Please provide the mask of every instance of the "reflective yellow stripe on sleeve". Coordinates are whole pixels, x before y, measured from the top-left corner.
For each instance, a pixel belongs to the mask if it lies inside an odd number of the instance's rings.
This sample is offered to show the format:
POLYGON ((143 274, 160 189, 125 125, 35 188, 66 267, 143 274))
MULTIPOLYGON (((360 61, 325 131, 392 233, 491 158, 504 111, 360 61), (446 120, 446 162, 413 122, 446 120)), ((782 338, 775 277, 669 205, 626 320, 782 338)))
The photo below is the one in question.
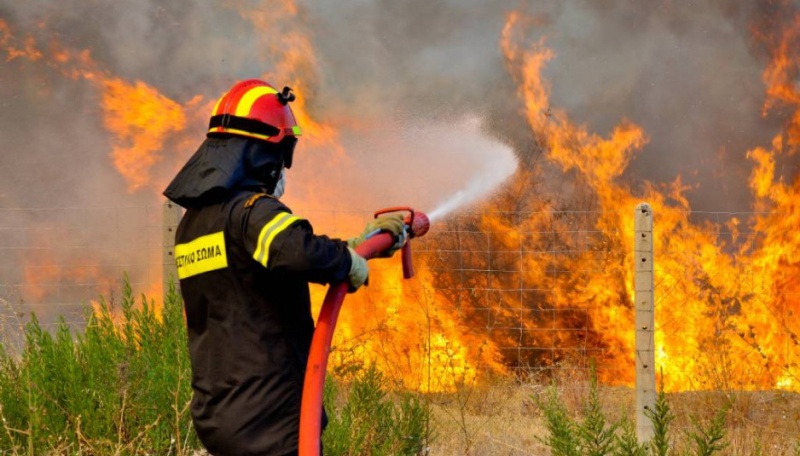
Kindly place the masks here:
POLYGON ((182 279, 203 273, 225 268, 228 266, 225 244, 224 234, 222 231, 215 233, 199 237, 187 243, 179 244, 175 245, 175 256, 178 274, 178 278, 182 279))
POLYGON ((261 229, 258 239, 256 250, 252 257, 265 267, 267 267, 269 256, 269 249, 274 238, 294 222, 301 219, 287 212, 282 212, 276 216, 261 229))

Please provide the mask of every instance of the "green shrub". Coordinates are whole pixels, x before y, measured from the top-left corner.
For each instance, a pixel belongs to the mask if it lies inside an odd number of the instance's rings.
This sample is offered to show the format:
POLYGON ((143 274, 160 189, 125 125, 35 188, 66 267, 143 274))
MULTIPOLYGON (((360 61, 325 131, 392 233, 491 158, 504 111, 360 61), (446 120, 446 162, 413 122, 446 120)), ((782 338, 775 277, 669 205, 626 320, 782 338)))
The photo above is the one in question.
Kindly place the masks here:
POLYGON ((329 416, 329 423, 323 434, 324 455, 328 456, 361 455, 413 455, 422 454, 426 444, 426 437, 429 414, 426 405, 416 396, 410 393, 399 394, 394 400, 388 396, 385 378, 373 366, 360 372, 349 386, 344 404, 338 408, 334 403, 342 387, 331 381, 326 382, 325 406, 329 416))
POLYGON ((542 443, 551 448, 553 456, 580 456, 580 446, 578 432, 578 424, 572 419, 557 390, 554 384, 547 391, 547 396, 543 399, 533 396, 532 398, 535 402, 542 410, 544 414, 546 426, 549 432, 548 436, 539 439, 542 443))
POLYGON ((646 410, 645 414, 654 425, 654 434, 650 442, 650 448, 652 456, 667 456, 670 449, 669 432, 670 426, 675 417, 667 400, 666 395, 663 390, 658 393, 654 408, 654 410, 646 410))
POLYGON ((616 436, 616 446, 612 454, 615 456, 647 456, 647 451, 646 446, 639 444, 636 432, 634 421, 626 415, 624 415, 619 424, 619 432, 616 436))
MULTIPOLYGON (((580 455, 595 456, 609 455, 620 456, 666 456, 673 453, 673 448, 670 436, 670 426, 675 417, 663 391, 658 394, 654 409, 644 412, 654 425, 654 434, 650 441, 643 444, 638 443, 633 422, 628 416, 623 416, 619 422, 609 424, 600 406, 596 373, 592 368, 589 394, 584 405, 581 418, 571 417, 555 386, 551 386, 545 398, 531 397, 543 411, 548 436, 538 439, 551 448, 552 456, 576 456, 580 455)), ((694 450, 693 454, 700 456, 709 456, 722 450, 728 445, 724 442, 725 434, 725 420, 728 408, 719 411, 711 422, 705 425, 694 419, 694 428, 688 431, 686 436, 694 450)))
POLYGON ((616 423, 608 424, 600 404, 596 374, 593 366, 589 393, 589 397, 584 407, 583 414, 583 419, 578 426, 578 435, 585 455, 590 456, 601 456, 610 454, 617 444, 615 431, 620 427, 620 423, 616 423))
POLYGON ((698 456, 709 456, 727 447, 728 443, 723 441, 726 435, 725 422, 729 410, 726 406, 717 412, 711 422, 705 425, 693 417, 694 429, 687 434, 696 449, 695 454, 698 456))
POLYGON ((121 299, 121 316, 114 316, 114 303, 101 299, 98 311, 87 312, 85 328, 74 335, 62 317, 53 334, 45 330, 34 315, 24 329, 26 343, 18 357, 0 349, 0 401, 4 432, 0 432, 0 448, 7 449, 3 454, 147 454, 158 453, 179 455, 199 446, 191 425, 188 406, 191 395, 190 372, 185 326, 181 301, 173 286, 168 291, 160 318, 151 303, 143 296, 138 307, 126 277, 121 299))
MULTIPOLYGON (((0 419, 4 425, 0 432, 0 456, 13 455, 87 454, 96 455, 188 455, 201 446, 194 432, 189 411, 191 392, 191 374, 182 301, 174 286, 170 287, 160 314, 143 295, 138 303, 126 277, 119 302, 101 298, 97 309, 87 309, 85 328, 74 330, 62 318, 52 333, 45 330, 34 315, 24 329, 25 347, 16 355, 0 344, 0 419)), ((360 372, 347 390, 343 407, 335 407, 332 398, 338 394, 333 381, 327 382, 326 401, 331 421, 324 435, 325 455, 414 455, 423 452, 428 422, 428 410, 418 397, 409 393, 389 397, 384 377, 372 368, 360 372)))

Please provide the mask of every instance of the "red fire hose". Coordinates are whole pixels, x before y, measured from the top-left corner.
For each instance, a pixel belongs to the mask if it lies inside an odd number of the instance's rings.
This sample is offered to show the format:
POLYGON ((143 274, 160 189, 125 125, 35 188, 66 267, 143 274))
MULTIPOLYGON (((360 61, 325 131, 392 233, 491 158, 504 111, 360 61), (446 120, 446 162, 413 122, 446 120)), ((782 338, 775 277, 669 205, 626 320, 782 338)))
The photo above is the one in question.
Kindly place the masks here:
MULTIPOLYGON (((342 282, 330 286, 322 305, 313 337, 305 376, 301 407, 299 438, 299 456, 319 456, 321 447, 321 425, 324 385, 328 358, 333 334, 340 310, 348 289, 348 283, 342 282)), ((376 218, 382 214, 401 211, 410 213, 405 217, 405 224, 409 235, 401 250, 404 278, 410 278, 414 276, 409 239, 423 235, 429 230, 429 219, 425 214, 406 207, 394 207, 381 210, 375 213, 376 218)), ((396 243, 396 239, 389 232, 378 232, 363 242, 354 250, 365 259, 371 259, 381 252, 386 251, 396 243)))

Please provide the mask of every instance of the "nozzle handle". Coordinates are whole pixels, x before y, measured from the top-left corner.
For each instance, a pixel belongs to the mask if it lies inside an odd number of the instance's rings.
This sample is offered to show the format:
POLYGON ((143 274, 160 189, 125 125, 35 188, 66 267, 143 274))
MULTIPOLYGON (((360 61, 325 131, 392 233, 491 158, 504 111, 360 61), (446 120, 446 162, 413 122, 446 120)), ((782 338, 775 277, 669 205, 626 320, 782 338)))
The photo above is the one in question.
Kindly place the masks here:
POLYGON ((415 274, 413 266, 411 246, 410 242, 406 242, 401 249, 401 259, 402 263, 403 275, 404 279, 408 279, 413 278, 415 274))
POLYGON ((412 258, 411 248, 409 239, 426 234, 429 229, 430 223, 427 215, 421 212, 405 206, 397 206, 379 210, 374 213, 376 218, 383 214, 394 212, 406 212, 404 219, 408 235, 401 249, 403 273, 405 279, 411 278, 415 275, 412 258))

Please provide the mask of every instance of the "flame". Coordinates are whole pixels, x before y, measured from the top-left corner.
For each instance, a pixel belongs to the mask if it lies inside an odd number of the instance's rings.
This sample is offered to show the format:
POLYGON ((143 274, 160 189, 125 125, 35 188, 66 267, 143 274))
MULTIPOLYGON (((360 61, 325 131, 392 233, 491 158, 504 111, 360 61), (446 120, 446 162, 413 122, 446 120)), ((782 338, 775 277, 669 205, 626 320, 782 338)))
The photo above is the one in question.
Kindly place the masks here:
POLYGON ((763 24, 761 28, 756 28, 752 31, 756 39, 764 44, 770 49, 771 57, 770 61, 763 73, 763 78, 766 88, 766 98, 762 112, 765 116, 771 109, 783 105, 788 105, 794 109, 793 115, 785 129, 789 145, 793 147, 800 145, 800 111, 796 110, 800 102, 800 95, 797 90, 795 81, 798 75, 797 60, 800 55, 795 44, 800 37, 800 17, 793 15, 790 24, 775 28, 773 24, 763 24))
POLYGON ((164 151, 165 141, 169 134, 182 131, 186 125, 186 116, 182 106, 161 94, 155 89, 140 81, 131 84, 118 78, 110 78, 101 80, 103 91, 102 107, 105 114, 104 123, 108 131, 112 132, 115 138, 112 153, 113 164, 127 181, 131 192, 146 186, 149 181, 149 170, 160 160, 160 156, 164 151))
MULTIPOLYGON (((163 182, 153 182, 152 171, 168 150, 167 145, 174 145, 183 150, 191 146, 179 136, 186 128, 188 112, 203 104, 203 96, 195 96, 182 105, 161 94, 157 89, 141 81, 130 82, 112 75, 92 58, 91 51, 70 49, 57 42, 50 43, 46 48, 39 46, 32 36, 17 38, 8 24, 0 19, 0 48, 6 51, 7 61, 39 63, 70 80, 86 80, 100 92, 100 111, 103 125, 109 133, 111 146, 108 158, 126 182, 130 193, 152 185, 160 190, 163 182)), ((47 310, 36 303, 57 298, 66 302, 77 302, 85 299, 85 292, 72 297, 67 290, 90 287, 95 295, 108 292, 122 271, 110 271, 69 249, 62 251, 54 246, 47 254, 37 255, 28 254, 20 258, 23 271, 25 298, 32 301, 34 308, 43 313, 47 310)), ((160 281, 154 283, 144 294, 160 304, 160 281)), ((41 236, 37 245, 51 246, 55 243, 50 236, 41 236)), ((91 301, 92 307, 97 308, 97 302, 91 301)))
MULTIPOLYGON (((41 254, 23 263, 23 274, 25 286, 25 296, 36 301, 58 292, 60 287, 67 287, 84 286, 88 284, 95 286, 99 283, 107 282, 108 278, 104 276, 103 272, 97 264, 77 265, 59 261, 48 254, 41 254)), ((68 298, 64 298, 67 303, 68 298)))
POLYGON ((319 69, 315 50, 305 24, 303 13, 294 0, 282 0, 278 1, 264 1, 262 8, 253 8, 250 4, 236 6, 241 16, 250 21, 260 32, 258 38, 266 60, 274 61, 271 70, 262 75, 265 80, 291 87, 298 95, 291 107, 298 123, 303 129, 304 142, 308 142, 310 147, 329 147, 336 151, 339 158, 343 158, 345 153, 338 140, 338 131, 334 126, 318 121, 310 114, 308 100, 313 98, 315 93, 314 89, 319 83, 319 69), (276 21, 275 17, 280 17, 282 21, 276 21))
POLYGON ((771 53, 771 59, 763 75, 767 96, 764 106, 764 114, 777 107, 786 107, 792 111, 782 131, 773 138, 770 149, 756 148, 746 154, 754 163, 749 183, 756 198, 756 208, 765 211, 755 218, 754 230, 759 236, 751 236, 739 251, 739 258, 747 258, 750 267, 759 275, 752 281, 751 298, 745 302, 737 326, 742 342, 757 353, 765 370, 765 381, 773 381, 777 387, 798 390, 800 347, 800 327, 795 316, 800 309, 800 234, 797 229, 800 218, 800 179, 796 174, 790 183, 776 173, 777 162, 783 156, 796 155, 800 129, 800 92, 791 81, 799 73, 798 62, 800 51, 795 44, 800 36, 800 15, 796 15, 788 23, 772 32, 777 34, 769 36, 756 32, 756 37, 765 42, 771 53))
MULTIPOLYGON (((77 51, 65 48, 57 43, 52 43, 47 56, 47 64, 66 77, 74 80, 83 79, 92 82, 102 95, 103 124, 111 136, 112 149, 109 154, 113 164, 128 184, 128 191, 133 192, 150 185, 161 185, 151 181, 152 168, 162 159, 172 135, 185 131, 187 120, 187 111, 201 104, 202 96, 194 96, 183 105, 163 95, 155 88, 142 81, 131 82, 111 75, 93 59, 89 49, 77 51)), ((24 48, 19 48, 9 26, 0 20, 0 46, 6 47, 7 60, 22 58, 35 62, 45 55, 38 48, 33 37, 24 38, 24 48)))
MULTIPOLYGON (((344 373, 354 361, 367 360, 408 388, 439 392, 479 380, 483 373, 507 372, 509 367, 549 367, 587 354, 598 357, 601 380, 611 384, 633 383, 633 207, 642 200, 649 202, 656 216, 656 352, 663 383, 669 390, 715 387, 800 389, 798 361, 798 323, 800 259, 799 180, 787 181, 780 169, 781 158, 794 154, 800 140, 800 95, 796 87, 800 20, 796 17, 785 26, 756 28, 753 35, 772 52, 763 76, 765 88, 764 116, 784 108, 791 112, 782 131, 769 144, 746 152, 753 165, 749 181, 758 213, 751 219, 732 218, 727 224, 691 223, 687 189, 679 176, 665 185, 646 184, 637 194, 619 179, 637 154, 646 153, 649 136, 638 124, 623 118, 605 137, 571 121, 569 113, 551 104, 551 85, 541 73, 557 56, 543 37, 526 46, 526 31, 538 20, 512 11, 501 33, 500 44, 507 70, 516 83, 527 122, 548 160, 576 181, 575 198, 591 202, 590 215, 563 214, 562 207, 543 197, 524 202, 530 211, 522 220, 487 211, 476 217, 474 239, 463 241, 468 247, 490 240, 497 257, 478 258, 481 252, 463 251, 485 271, 508 268, 523 271, 522 279, 493 276, 463 273, 474 287, 448 287, 461 278, 435 267, 439 259, 432 254, 418 258, 416 281, 400 281, 398 259, 372 262, 371 286, 347 299, 335 336, 331 367, 344 373), (589 217, 595 230, 580 239, 559 236, 589 217), (729 241, 720 240, 723 230, 732 233, 729 241), (519 346, 535 348, 520 354, 519 346)), ((0 50, 10 64, 47 67, 62 78, 88 84, 99 93, 99 123, 108 131, 109 157, 130 192, 164 188, 155 171, 164 165, 168 153, 186 159, 198 140, 189 126, 203 123, 218 92, 176 100, 146 81, 121 78, 93 58, 91 49, 73 49, 53 41, 43 45, 32 36, 22 36, 0 19, 0 50)), ((317 118, 313 108, 326 92, 303 10, 294 0, 284 0, 253 7, 253 2, 226 1, 259 31, 255 61, 270 69, 261 76, 274 84, 289 85, 299 94, 292 108, 304 132, 303 146, 328 150, 314 158, 335 166, 347 166, 349 157, 340 142, 341 125, 359 125, 359 119, 338 119, 336 124, 317 118)), ((94 268, 65 269, 45 258, 25 259, 25 275, 35 297, 44 297, 47 283, 103 277, 104 271, 94 268)), ((359 232, 365 219, 355 214, 312 214, 315 226, 326 226, 336 216, 338 233, 359 232)), ((513 208, 511 195, 520 193, 543 171, 535 167, 520 171, 496 206, 513 208)), ((324 207, 314 176, 299 172, 298 181, 309 189, 293 207, 324 207)), ((322 303, 325 288, 312 288, 314 303, 322 303)), ((160 296, 158 280, 149 292, 160 296)))
MULTIPOLYGON (((371 284, 364 292, 349 297, 335 335, 331 368, 343 372, 356 361, 371 363, 407 387, 431 391, 449 390, 458 385, 478 381, 482 373, 506 371, 496 349, 486 341, 480 328, 470 328, 468 321, 460 317, 452 302, 433 292, 433 278, 422 262, 417 263, 417 279, 413 282, 401 281, 399 260, 384 260, 384 265, 372 265, 371 284)), ((163 187, 164 182, 155 182, 154 171, 162 165, 171 146, 185 152, 196 146, 197 136, 189 133, 188 125, 202 122, 216 100, 198 95, 185 102, 176 101, 145 81, 129 80, 113 74, 94 58, 90 49, 73 49, 54 42, 43 48, 32 39, 17 40, 4 22, 0 22, 0 46, 6 49, 9 60, 39 62, 66 79, 87 82, 97 90, 102 125, 109 134, 109 158, 131 192, 163 187)), ((311 111, 312 102, 321 89, 318 64, 310 37, 304 26, 303 10, 290 0, 278 2, 264 2, 265 8, 254 8, 251 2, 227 2, 227 6, 235 9, 259 31, 260 58, 272 63, 262 77, 272 83, 290 86, 298 93, 292 109, 303 131, 303 146, 327 151, 317 159, 334 166, 347 166, 348 158, 339 140, 339 129, 335 125, 318 120, 311 111)), ((354 213, 340 214, 320 213, 314 220, 315 226, 323 226, 335 216, 339 232, 359 233, 367 219, 354 213)), ((64 280, 72 271, 61 268, 41 268, 29 267, 28 280, 32 285, 47 280, 64 280)), ((321 207, 315 200, 325 193, 314 187, 315 177, 301 175, 298 180, 310 189, 294 207, 321 207)), ((86 280, 100 277, 106 272, 96 268, 82 271, 86 280)), ((322 304, 325 289, 317 287, 312 289, 315 303, 322 304)), ((161 285, 157 280, 146 294, 158 296, 161 285)), ((343 124, 358 125, 360 119, 339 119, 343 124)), ((95 312, 101 312, 98 302, 92 302, 95 312)))
MULTIPOLYGON (((480 381, 485 373, 506 371, 498 352, 485 338, 481 329, 472 327, 460 316, 454 304, 438 295, 434 290, 432 273, 418 261, 415 279, 403 281, 399 259, 375 260, 370 262, 370 285, 346 299, 333 340, 331 356, 331 364, 334 370, 348 372, 348 366, 359 365, 365 361, 373 365, 405 388, 427 391, 445 391, 480 381)), ((325 289, 315 286, 313 296, 314 303, 322 303, 325 289)))
MULTIPOLYGON (((567 113, 550 105, 550 84, 542 76, 543 67, 556 56, 543 38, 525 50, 517 44, 524 22, 518 13, 509 14, 500 42, 510 73, 515 78, 529 124, 549 158, 565 172, 573 172, 595 195, 599 212, 594 223, 600 234, 588 249, 563 259, 557 269, 568 272, 555 278, 552 296, 543 297, 548 308, 569 309, 583 302, 579 312, 587 316, 590 344, 601 349, 600 376, 606 383, 633 383, 632 256, 633 209, 638 201, 648 201, 654 209, 657 230, 654 243, 656 259, 656 357, 665 387, 672 390, 696 388, 797 388, 798 324, 790 317, 798 311, 798 275, 800 271, 798 219, 798 179, 790 186, 775 176, 776 157, 784 151, 794 152, 800 118, 800 97, 793 82, 797 73, 797 56, 788 43, 797 35, 797 20, 775 48, 774 58, 764 73, 767 97, 765 112, 777 105, 792 105, 795 111, 784 132, 774 138, 771 150, 757 147, 746 155, 756 163, 749 181, 759 208, 771 212, 755 217, 753 231, 742 241, 739 227, 742 222, 735 217, 727 226, 733 234, 734 245, 720 241, 719 234, 724 227, 708 223, 698 225, 689 222, 690 207, 680 177, 666 187, 649 184, 639 196, 617 180, 635 154, 646 146, 648 139, 641 127, 623 119, 605 139, 572 122, 567 113), (577 274, 591 264, 590 275, 577 274), (738 244, 737 254, 725 253, 738 244)), ((543 265, 530 264, 526 280, 532 288, 549 280, 542 273, 543 265)), ((523 223, 534 233, 543 218, 560 225, 548 211, 523 223)), ((560 334, 550 334, 551 340, 538 340, 544 346, 569 347, 574 341, 559 339, 560 334)), ((510 225, 486 215, 483 226, 511 230, 510 225)), ((508 237, 500 241, 512 245, 516 240, 508 237)), ((534 320, 527 324, 535 328, 543 322, 534 320)), ((569 328, 569 322, 557 327, 569 328)))
POLYGON ((14 35, 8 24, 0 18, 0 48, 4 48, 7 56, 5 61, 9 62, 18 58, 31 61, 35 61, 42 58, 42 53, 37 49, 35 39, 31 36, 26 37, 20 42, 14 35))

